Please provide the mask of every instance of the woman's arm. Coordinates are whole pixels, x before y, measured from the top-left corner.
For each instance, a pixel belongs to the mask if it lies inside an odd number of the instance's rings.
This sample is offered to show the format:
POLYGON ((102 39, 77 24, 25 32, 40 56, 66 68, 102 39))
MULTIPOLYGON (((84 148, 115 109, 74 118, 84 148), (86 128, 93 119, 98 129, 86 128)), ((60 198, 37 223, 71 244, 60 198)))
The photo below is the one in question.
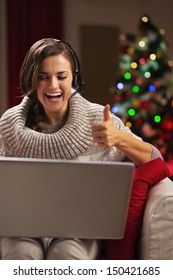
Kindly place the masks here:
MULTIPOLYGON (((113 146, 117 147, 120 150, 133 161, 135 165, 139 165, 151 160, 151 159, 156 156, 154 155, 153 154, 153 148, 154 150, 156 155, 157 153, 157 149, 156 149, 150 144, 142 141, 133 135, 117 128, 114 123, 112 119, 109 111, 110 107, 109 105, 106 105, 103 112, 104 119, 103 123, 99 124, 94 124, 92 127, 92 131, 93 141, 98 144, 98 146, 105 148, 109 148, 113 146)), ((158 156, 160 156, 159 150, 158 152, 158 156)))

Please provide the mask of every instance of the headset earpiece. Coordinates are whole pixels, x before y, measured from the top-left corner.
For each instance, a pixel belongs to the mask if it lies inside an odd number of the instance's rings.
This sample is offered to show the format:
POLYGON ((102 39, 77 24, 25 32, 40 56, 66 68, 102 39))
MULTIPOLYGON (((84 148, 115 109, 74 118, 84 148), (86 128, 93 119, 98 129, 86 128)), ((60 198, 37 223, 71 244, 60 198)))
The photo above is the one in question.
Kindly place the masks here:
POLYGON ((79 88, 78 87, 78 72, 77 71, 73 73, 72 87, 75 89, 79 88))
POLYGON ((77 71, 75 71, 73 75, 72 87, 77 90, 81 88, 82 84, 84 87, 84 83, 82 81, 81 74, 77 71))

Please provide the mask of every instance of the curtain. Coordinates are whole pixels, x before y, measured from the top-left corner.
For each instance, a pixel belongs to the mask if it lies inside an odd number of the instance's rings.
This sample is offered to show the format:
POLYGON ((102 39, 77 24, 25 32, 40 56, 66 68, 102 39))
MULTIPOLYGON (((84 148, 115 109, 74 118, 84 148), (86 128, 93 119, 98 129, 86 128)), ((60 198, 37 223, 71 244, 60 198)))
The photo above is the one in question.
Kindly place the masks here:
POLYGON ((21 100, 21 93, 19 87, 19 74, 22 63, 25 55, 28 50, 33 43, 38 40, 45 37, 51 37, 63 40, 63 0, 7 0, 7 23, 8 29, 7 33, 8 47, 8 84, 9 89, 8 106, 11 107, 18 104, 21 100))
POLYGON ((1 88, 0 97, 0 117, 7 108, 7 98, 8 94, 7 83, 7 43, 6 33, 7 31, 6 20, 6 0, 0 0, 0 84, 1 88))

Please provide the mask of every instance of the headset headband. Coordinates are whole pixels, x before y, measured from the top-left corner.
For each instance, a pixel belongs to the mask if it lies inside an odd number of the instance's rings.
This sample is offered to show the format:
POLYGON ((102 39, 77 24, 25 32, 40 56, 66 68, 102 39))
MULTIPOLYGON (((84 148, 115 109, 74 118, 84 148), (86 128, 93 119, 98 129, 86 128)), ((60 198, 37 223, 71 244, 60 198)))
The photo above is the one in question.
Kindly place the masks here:
POLYGON ((80 70, 80 65, 79 60, 76 53, 73 49, 69 43, 56 39, 53 39, 57 42, 60 43, 65 46, 65 47, 71 54, 73 58, 75 66, 75 70, 73 74, 73 80, 72 85, 75 90, 75 92, 73 92, 73 96, 78 92, 79 92, 85 87, 85 83, 83 82, 80 70))

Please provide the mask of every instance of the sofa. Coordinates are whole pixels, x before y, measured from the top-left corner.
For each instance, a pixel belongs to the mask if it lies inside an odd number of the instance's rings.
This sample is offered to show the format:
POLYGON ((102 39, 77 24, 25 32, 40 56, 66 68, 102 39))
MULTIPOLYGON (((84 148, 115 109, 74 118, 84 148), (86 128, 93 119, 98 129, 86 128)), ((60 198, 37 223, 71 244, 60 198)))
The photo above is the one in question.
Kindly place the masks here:
POLYGON ((139 259, 148 260, 146 259, 157 260, 173 260, 173 183, 168 177, 149 189, 148 193, 144 213, 142 225, 138 242, 139 255, 139 259))
POLYGON ((115 260, 154 259, 173 259, 173 191, 173 181, 170 179, 172 175, 165 162, 161 158, 157 158, 135 168, 131 196, 124 235, 123 239, 119 240, 105 240, 103 248, 105 258, 111 260, 115 260))

